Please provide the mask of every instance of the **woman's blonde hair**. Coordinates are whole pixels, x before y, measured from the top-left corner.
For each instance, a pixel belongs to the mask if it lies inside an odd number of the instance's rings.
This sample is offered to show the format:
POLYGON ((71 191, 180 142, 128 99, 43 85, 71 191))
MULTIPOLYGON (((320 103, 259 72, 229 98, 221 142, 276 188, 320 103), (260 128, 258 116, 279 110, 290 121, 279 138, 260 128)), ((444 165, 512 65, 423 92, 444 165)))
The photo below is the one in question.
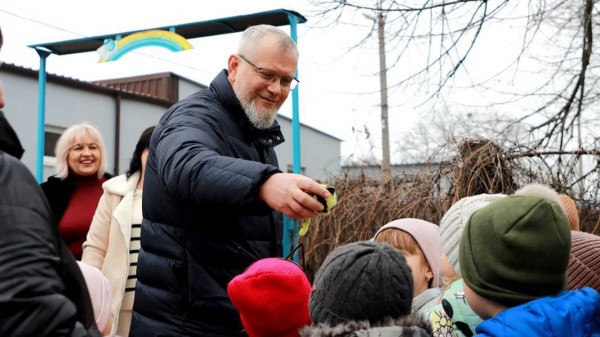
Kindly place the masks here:
POLYGON ((107 166, 106 153, 102 137, 98 129, 84 121, 83 123, 74 125, 65 130, 59 138, 56 144, 55 150, 56 162, 56 177, 63 179, 67 178, 69 174, 68 155, 73 145, 82 140, 85 136, 89 135, 98 146, 101 154, 100 162, 97 174, 98 179, 102 178, 106 170, 107 166))
MULTIPOLYGON (((387 228, 380 232, 374 239, 375 242, 383 242, 387 243, 391 245, 395 248, 401 251, 414 256, 418 256, 422 264, 431 269, 428 261, 423 251, 420 247, 418 243, 413 236, 406 232, 402 230, 395 228, 387 228)), ((429 280, 428 288, 431 288, 431 280, 429 280)))

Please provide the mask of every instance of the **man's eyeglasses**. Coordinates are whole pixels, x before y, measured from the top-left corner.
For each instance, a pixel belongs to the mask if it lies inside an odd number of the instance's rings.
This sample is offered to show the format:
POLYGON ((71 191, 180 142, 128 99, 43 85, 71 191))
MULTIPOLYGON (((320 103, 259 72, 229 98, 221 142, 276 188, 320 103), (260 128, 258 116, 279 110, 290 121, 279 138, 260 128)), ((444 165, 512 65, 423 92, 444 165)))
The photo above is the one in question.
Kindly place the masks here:
POLYGON ((252 62, 248 60, 244 55, 238 54, 240 57, 242 59, 253 67, 262 78, 266 81, 272 82, 276 81, 280 79, 280 84, 283 88, 287 89, 292 90, 296 87, 299 82, 294 76, 282 75, 273 70, 268 69, 260 67, 256 65, 252 62))

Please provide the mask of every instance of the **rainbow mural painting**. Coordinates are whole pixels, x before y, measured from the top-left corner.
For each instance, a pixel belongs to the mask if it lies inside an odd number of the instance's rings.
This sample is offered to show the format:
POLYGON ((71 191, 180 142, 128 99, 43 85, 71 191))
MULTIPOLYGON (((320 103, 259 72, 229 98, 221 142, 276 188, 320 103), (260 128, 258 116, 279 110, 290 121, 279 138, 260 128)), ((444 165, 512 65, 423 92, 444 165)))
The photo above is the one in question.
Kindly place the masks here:
POLYGON ((166 48, 174 52, 179 51, 193 49, 193 46, 184 38, 180 35, 173 32, 158 30, 150 30, 148 31, 140 32, 129 35, 124 38, 115 40, 109 38, 104 40, 104 44, 96 50, 100 57, 99 63, 118 60, 120 57, 129 52, 136 49, 149 46, 154 46, 166 48))

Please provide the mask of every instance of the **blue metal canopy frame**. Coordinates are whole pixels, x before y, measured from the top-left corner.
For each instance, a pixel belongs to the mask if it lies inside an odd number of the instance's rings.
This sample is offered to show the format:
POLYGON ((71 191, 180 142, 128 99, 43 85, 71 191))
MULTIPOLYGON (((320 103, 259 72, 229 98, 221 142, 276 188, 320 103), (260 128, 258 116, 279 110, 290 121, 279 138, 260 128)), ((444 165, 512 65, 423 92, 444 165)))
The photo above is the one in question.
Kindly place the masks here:
MULTIPOLYGON (((187 39, 219 35, 244 31, 249 26, 260 24, 267 24, 275 26, 290 25, 290 36, 297 44, 297 24, 307 22, 305 17, 294 11, 282 9, 244 15, 183 24, 110 34, 71 40, 37 44, 28 46, 36 50, 40 58, 40 64, 38 82, 38 139, 36 177, 39 184, 43 179, 43 165, 45 134, 45 106, 46 84, 46 59, 50 54, 63 55, 95 51, 103 45, 105 39, 117 40, 128 35, 149 30, 163 30, 173 32, 187 39)), ((300 141, 299 104, 299 85, 292 92, 293 173, 301 173, 300 141)), ((295 220, 284 217, 283 249, 285 257, 289 254, 292 242, 297 242, 298 236, 298 227, 295 220)), ((298 78, 298 68, 295 76, 298 78)))

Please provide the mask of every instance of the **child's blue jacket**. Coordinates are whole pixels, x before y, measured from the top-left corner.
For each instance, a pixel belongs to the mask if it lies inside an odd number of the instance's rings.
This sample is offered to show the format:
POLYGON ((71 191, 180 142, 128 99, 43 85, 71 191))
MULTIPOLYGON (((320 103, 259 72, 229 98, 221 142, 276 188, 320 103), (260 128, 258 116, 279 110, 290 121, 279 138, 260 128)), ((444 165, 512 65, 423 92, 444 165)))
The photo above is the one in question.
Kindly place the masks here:
POLYGON ((537 336, 550 337, 593 337, 600 336, 600 295, 593 289, 587 288, 577 290, 565 291, 555 296, 541 298, 503 311, 494 317, 484 321, 476 327, 477 336, 482 337, 486 336, 493 337, 537 336))

